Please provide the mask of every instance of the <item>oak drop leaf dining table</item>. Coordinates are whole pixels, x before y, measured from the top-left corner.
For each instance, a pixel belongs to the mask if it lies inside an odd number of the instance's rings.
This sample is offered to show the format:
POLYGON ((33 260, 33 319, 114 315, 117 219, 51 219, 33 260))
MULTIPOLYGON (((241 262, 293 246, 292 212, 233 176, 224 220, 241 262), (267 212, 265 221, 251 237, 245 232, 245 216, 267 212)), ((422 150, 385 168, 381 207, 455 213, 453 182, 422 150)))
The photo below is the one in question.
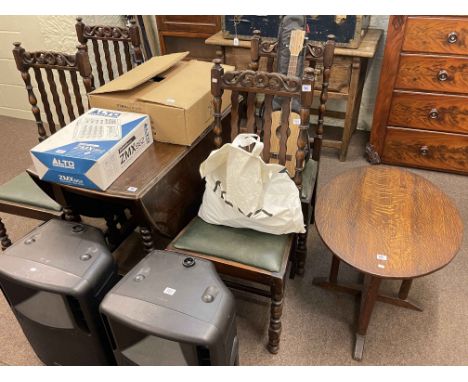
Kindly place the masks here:
MULTIPOLYGON (((40 179, 32 165, 27 171, 34 180, 46 193, 60 204, 71 208, 74 213, 84 216, 109 219, 124 212, 129 215, 129 228, 125 234, 116 229, 110 236, 117 246, 138 226, 145 252, 149 253, 154 249, 161 249, 197 214, 202 198, 205 183, 199 173, 199 166, 215 148, 214 141, 213 125, 210 125, 191 146, 185 146, 159 142, 155 141, 152 146, 143 152, 105 191, 101 191, 47 182, 40 179), (167 239, 167 242, 155 243, 154 237, 167 239)), ((223 138, 230 134, 230 107, 223 112, 223 138)))

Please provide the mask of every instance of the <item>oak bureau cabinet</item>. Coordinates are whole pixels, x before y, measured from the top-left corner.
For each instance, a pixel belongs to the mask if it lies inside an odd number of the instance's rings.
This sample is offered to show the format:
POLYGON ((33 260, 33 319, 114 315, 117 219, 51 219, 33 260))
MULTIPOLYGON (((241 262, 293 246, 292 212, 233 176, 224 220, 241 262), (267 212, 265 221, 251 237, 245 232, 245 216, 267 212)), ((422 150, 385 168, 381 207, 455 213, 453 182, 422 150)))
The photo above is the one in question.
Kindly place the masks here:
POLYGON ((468 16, 392 16, 389 21, 389 25, 386 46, 374 116, 370 143, 366 149, 370 162, 391 164, 468 174, 468 16))

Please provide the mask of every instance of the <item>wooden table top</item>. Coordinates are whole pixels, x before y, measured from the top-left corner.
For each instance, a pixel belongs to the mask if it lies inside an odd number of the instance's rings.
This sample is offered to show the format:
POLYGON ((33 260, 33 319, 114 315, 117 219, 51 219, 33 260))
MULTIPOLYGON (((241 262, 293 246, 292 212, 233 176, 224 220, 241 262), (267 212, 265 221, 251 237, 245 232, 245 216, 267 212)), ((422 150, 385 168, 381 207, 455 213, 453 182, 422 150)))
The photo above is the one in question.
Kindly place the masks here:
MULTIPOLYGON (((119 198, 137 200, 143 198, 163 176, 167 174, 171 169, 201 141, 210 133, 213 128, 213 124, 204 130, 191 146, 173 145, 175 144, 154 141, 152 146, 145 150, 105 191, 100 191, 71 186, 61 185, 59 186, 71 190, 76 193, 84 195, 88 195, 103 199, 110 198, 119 198)), ((36 170, 32 164, 26 171, 32 176, 38 178, 36 170)), ((223 112, 222 116, 223 122, 231 112, 230 104, 223 112)))
MULTIPOLYGON (((111 198, 140 199, 167 173, 205 137, 212 129, 214 125, 211 125, 195 140, 191 146, 186 146, 160 142, 154 142, 152 146, 147 149, 104 191, 95 190, 64 185, 60 185, 61 187, 72 190, 76 193, 84 195, 93 195, 101 199, 111 198)), ((32 164, 26 171, 32 176, 38 177, 37 172, 32 164)), ((230 113, 231 107, 229 106, 223 112, 223 119, 230 113)))
POLYGON ((459 213, 450 199, 437 187, 425 179, 406 170, 381 166, 368 166, 347 171, 333 179, 319 191, 316 205, 315 218, 317 230, 324 242, 335 255, 345 262, 363 272, 380 277, 401 279, 419 277, 433 272, 447 265, 455 256, 461 244, 463 233, 463 226, 459 213))
MULTIPOLYGON (((177 145, 158 142, 154 142, 152 146, 147 149, 111 184, 107 190, 101 191, 63 185, 60 186, 77 192, 81 194, 93 194, 108 197, 135 199, 141 198, 148 188, 169 170, 191 147, 185 146, 177 145), (129 191, 129 187, 134 187, 136 191, 129 191)), ((26 171, 33 176, 37 177, 36 169, 32 166, 26 171)))
MULTIPOLYGON (((357 48, 353 48, 335 47, 335 55, 359 57, 368 58, 372 58, 375 54, 378 44, 383 33, 383 30, 379 29, 368 29, 359 47, 357 48)), ((223 37, 222 31, 220 31, 205 40, 205 44, 209 45, 224 46, 233 46, 233 39, 227 39, 223 37)), ((250 41, 244 40, 240 40, 237 47, 242 48, 250 49, 251 44, 250 41)))

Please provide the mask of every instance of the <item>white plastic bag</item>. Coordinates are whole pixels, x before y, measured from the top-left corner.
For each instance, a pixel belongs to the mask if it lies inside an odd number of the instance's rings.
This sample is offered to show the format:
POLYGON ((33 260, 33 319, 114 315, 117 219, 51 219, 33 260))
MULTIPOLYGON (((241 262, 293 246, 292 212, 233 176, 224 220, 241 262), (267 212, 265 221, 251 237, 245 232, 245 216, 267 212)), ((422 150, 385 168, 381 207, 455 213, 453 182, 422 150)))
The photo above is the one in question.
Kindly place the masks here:
POLYGON ((217 150, 213 151, 207 159, 200 165, 200 174, 206 181, 206 188, 198 215, 205 221, 209 223, 239 228, 248 228, 273 234, 300 233, 305 233, 304 222, 298 188, 289 176, 284 167, 278 164, 267 164, 260 158, 263 148, 263 144, 255 134, 239 134, 232 143, 227 143, 217 150), (242 149, 253 144, 252 153, 242 149))

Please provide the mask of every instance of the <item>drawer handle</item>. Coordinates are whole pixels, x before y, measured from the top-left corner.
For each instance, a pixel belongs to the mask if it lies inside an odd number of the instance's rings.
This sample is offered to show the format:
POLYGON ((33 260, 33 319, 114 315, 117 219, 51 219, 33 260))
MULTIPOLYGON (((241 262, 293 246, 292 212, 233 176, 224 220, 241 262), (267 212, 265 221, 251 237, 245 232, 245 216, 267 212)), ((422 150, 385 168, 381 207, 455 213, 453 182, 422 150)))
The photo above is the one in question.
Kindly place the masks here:
POLYGON ((448 72, 445 70, 441 70, 439 71, 437 76, 438 80, 442 82, 447 80, 448 78, 448 72))
POLYGON ((420 150, 420 154, 423 156, 427 156, 428 152, 429 154, 429 150, 428 146, 424 145, 425 146, 421 146, 420 150))
POLYGON ((434 108, 430 110, 429 114, 429 118, 432 119, 438 119, 439 117, 439 113, 437 109, 435 108, 434 108))
POLYGON ((452 32, 450 33, 449 33, 447 38, 447 42, 450 44, 456 43, 458 39, 458 36, 456 32, 452 32))

